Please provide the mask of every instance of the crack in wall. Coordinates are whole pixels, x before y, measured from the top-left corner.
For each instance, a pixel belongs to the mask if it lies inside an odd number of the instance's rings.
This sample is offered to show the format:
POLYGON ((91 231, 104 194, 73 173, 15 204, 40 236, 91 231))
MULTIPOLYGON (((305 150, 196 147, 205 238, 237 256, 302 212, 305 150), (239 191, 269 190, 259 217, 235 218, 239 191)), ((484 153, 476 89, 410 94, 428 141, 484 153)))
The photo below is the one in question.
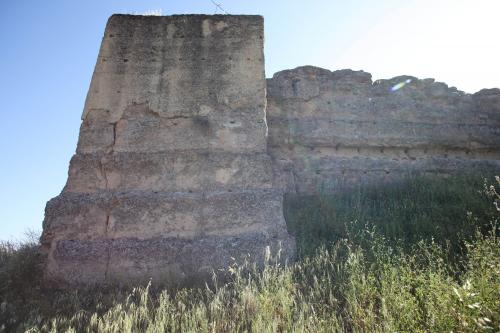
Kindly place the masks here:
POLYGON ((117 121, 109 124, 112 126, 112 139, 111 143, 107 145, 106 150, 105 150, 107 154, 113 154, 115 148, 117 137, 117 125, 118 123, 121 119, 117 121))
POLYGON ((169 120, 185 119, 189 119, 197 117, 195 116, 178 115, 176 115, 168 117, 160 116, 162 119, 169 120))
POLYGON ((116 123, 113 123, 113 140, 111 148, 111 152, 109 153, 113 153, 115 148, 117 136, 117 126, 118 122, 114 122, 116 123))
POLYGON ((107 174, 105 167, 105 164, 103 160, 106 158, 104 157, 102 157, 99 161, 99 169, 101 176, 104 180, 104 190, 108 190, 108 186, 109 186, 107 174))
POLYGON ((112 251, 114 243, 114 238, 112 234, 113 224, 112 215, 113 209, 120 205, 119 199, 113 195, 110 201, 107 202, 106 216, 104 228, 104 237, 106 245, 105 264, 104 277, 104 281, 109 281, 109 272, 111 264, 112 251))
POLYGON ((107 212, 105 223, 105 235, 104 235, 106 242, 106 252, 104 277, 104 281, 108 280, 109 269, 111 256, 112 240, 108 237, 110 221, 111 215, 110 217, 110 212, 107 212))
MULTIPOLYGON (((104 282, 108 281, 109 270, 111 257, 112 241, 109 237, 109 233, 111 213, 111 208, 109 208, 106 214, 104 229, 104 238, 106 246, 104 277, 104 282)), ((113 140, 109 147, 106 155, 102 157, 99 161, 99 166, 101 175, 105 182, 104 189, 106 192, 109 188, 109 183, 108 176, 106 170, 106 161, 108 157, 114 154, 115 147, 117 134, 117 127, 118 121, 111 124, 113 132, 113 140)))
POLYGON ((296 173, 295 166, 292 166, 291 170, 294 184, 295 193, 299 193, 299 187, 297 179, 297 175, 296 173))

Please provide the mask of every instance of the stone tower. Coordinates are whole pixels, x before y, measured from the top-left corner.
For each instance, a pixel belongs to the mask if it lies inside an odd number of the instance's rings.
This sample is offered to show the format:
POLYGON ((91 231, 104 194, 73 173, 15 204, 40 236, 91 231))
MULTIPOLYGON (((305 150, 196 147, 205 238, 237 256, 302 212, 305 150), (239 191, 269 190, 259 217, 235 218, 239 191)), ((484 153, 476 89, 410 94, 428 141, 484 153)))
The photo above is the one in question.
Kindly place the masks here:
POLYGON ((266 246, 276 249, 281 244, 283 259, 294 255, 294 242, 287 232, 282 211, 283 190, 274 180, 271 160, 267 152, 266 93, 263 47, 263 18, 259 16, 228 16, 185 15, 160 17, 148 16, 113 15, 108 21, 83 113, 78 146, 70 164, 68 181, 62 193, 47 203, 42 241, 47 256, 45 278, 59 285, 117 283, 134 283, 149 279, 180 283, 196 280, 247 256, 256 261, 262 260, 266 246))

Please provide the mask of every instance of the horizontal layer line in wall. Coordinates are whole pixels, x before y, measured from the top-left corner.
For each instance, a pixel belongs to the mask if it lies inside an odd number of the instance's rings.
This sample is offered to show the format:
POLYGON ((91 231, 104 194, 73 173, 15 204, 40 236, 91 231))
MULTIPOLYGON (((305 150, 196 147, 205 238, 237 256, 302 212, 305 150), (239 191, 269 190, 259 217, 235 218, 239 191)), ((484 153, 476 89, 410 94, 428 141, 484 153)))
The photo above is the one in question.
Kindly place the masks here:
MULTIPOLYGON (((500 133, 500 124, 497 124, 493 121, 484 120, 484 122, 473 123, 449 122, 432 122, 412 121, 388 119, 378 120, 369 120, 347 119, 336 119, 332 117, 309 116, 301 117, 291 117, 287 116, 281 117, 267 115, 267 119, 269 123, 274 122, 282 122, 280 123, 293 122, 302 123, 309 122, 322 123, 320 122, 331 123, 344 123, 351 124, 374 125, 382 124, 387 125, 387 124, 396 125, 412 125, 432 127, 442 126, 465 127, 488 127, 493 129, 500 133)), ((367 116, 359 114, 361 116, 367 116)))
POLYGON ((366 146, 361 147, 351 146, 340 146, 335 147, 327 146, 302 146, 292 144, 288 145, 269 146, 269 153, 273 156, 278 157, 282 155, 313 155, 319 157, 352 158, 377 158, 418 159, 435 158, 437 157, 442 158, 457 159, 500 160, 500 147, 463 150, 459 149, 442 147, 431 147, 431 146, 415 148, 374 146, 370 147, 366 146))

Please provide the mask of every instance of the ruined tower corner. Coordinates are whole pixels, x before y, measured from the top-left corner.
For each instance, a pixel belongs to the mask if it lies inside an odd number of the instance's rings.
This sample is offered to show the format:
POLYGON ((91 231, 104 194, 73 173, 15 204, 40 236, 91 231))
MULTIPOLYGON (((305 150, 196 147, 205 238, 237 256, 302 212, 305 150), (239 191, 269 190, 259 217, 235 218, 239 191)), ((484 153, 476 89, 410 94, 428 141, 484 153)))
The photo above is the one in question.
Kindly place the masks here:
POLYGON ((203 15, 149 16, 113 15, 107 24, 84 108, 77 151, 71 160, 67 184, 61 194, 47 203, 42 240, 46 257, 45 280, 61 286, 117 283, 132 284, 152 279, 158 283, 181 284, 204 280, 233 263, 249 260, 262 263, 268 247, 275 252, 280 246, 283 260, 291 260, 294 255, 294 240, 287 232, 283 214, 283 190, 275 180, 271 159, 267 152, 267 126, 265 120, 266 90, 263 51, 263 19, 259 16, 203 15))

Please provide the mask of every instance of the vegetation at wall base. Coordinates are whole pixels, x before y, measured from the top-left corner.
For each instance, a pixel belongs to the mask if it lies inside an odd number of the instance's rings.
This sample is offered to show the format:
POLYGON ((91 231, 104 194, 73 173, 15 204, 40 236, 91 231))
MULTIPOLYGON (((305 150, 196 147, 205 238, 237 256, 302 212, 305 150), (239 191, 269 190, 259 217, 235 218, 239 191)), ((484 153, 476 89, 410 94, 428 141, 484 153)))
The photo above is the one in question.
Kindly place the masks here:
POLYGON ((416 179, 380 191, 365 189, 353 197, 331 197, 321 203, 310 201, 301 206, 288 206, 287 215, 293 210, 300 217, 288 221, 297 238, 301 255, 296 263, 283 265, 270 252, 265 267, 259 269, 251 263, 227 267, 231 277, 228 283, 202 288, 188 288, 175 291, 155 289, 155 281, 131 291, 115 289, 98 290, 51 291, 40 288, 40 269, 36 242, 17 244, 4 243, 0 248, 0 332, 308 332, 500 332, 500 265, 499 212, 500 197, 494 187, 484 186, 483 180, 459 176, 445 179, 416 179), (323 211, 314 216, 312 207, 321 206, 323 211), (335 204, 335 209, 325 208, 325 202, 335 204), (358 211, 345 202, 357 202, 358 211), (446 229, 439 225, 450 222, 446 229))
POLYGON ((464 240, 470 240, 474 233, 475 228, 479 227, 483 232, 487 232, 491 220, 498 214, 488 198, 485 179, 491 176, 491 172, 484 171, 475 173, 459 173, 453 176, 427 176, 411 177, 382 186, 370 185, 347 188, 332 194, 309 196, 286 196, 284 213, 289 229, 296 237, 300 257, 314 254, 317 248, 346 237, 347 229, 356 230, 356 229, 373 228, 391 243, 410 247, 422 240, 429 241, 433 240, 440 244, 448 244, 453 247, 453 253, 460 253, 464 240), (474 223, 470 223, 470 217, 475 219, 474 223))

